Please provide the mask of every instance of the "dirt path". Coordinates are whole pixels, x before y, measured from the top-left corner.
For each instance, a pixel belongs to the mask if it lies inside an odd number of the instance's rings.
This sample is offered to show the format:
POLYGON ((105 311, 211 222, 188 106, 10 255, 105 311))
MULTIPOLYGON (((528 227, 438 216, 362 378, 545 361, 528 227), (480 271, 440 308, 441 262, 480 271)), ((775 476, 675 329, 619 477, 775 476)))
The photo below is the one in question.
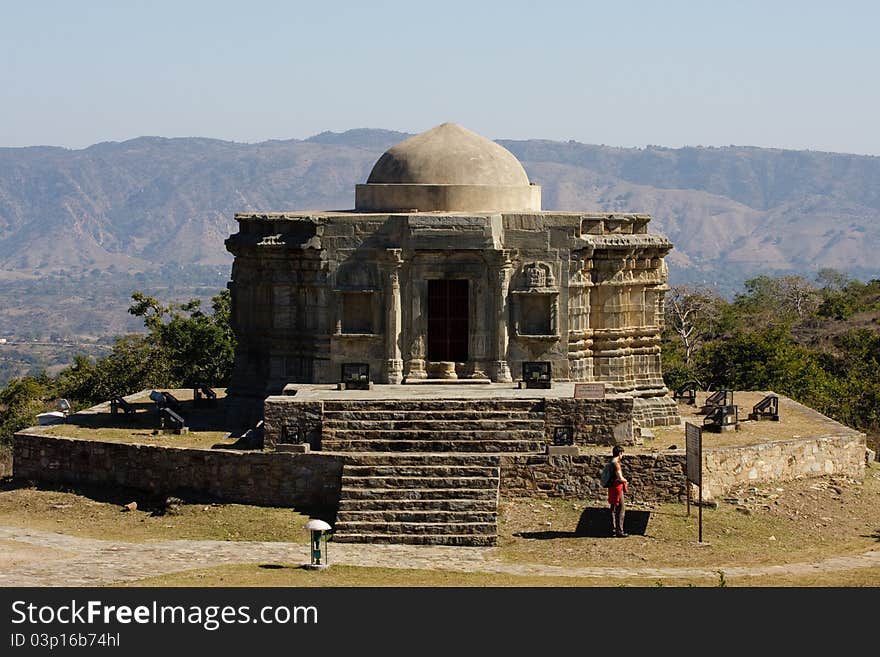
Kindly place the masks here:
MULTIPOLYGON (((0 586, 86 586, 109 585, 185 570, 237 563, 307 563, 309 550, 306 545, 272 542, 240 542, 171 540, 143 543, 131 543, 82 538, 61 534, 0 525, 0 586)), ((800 574, 880 566, 880 550, 872 550, 861 554, 836 557, 817 562, 746 567, 660 568, 575 568, 535 564, 513 564, 493 559, 493 548, 465 548, 432 546, 333 544, 330 548, 331 562, 345 565, 493 573, 538 576, 614 578, 715 578, 720 568, 729 576, 755 576, 771 574, 800 574)))

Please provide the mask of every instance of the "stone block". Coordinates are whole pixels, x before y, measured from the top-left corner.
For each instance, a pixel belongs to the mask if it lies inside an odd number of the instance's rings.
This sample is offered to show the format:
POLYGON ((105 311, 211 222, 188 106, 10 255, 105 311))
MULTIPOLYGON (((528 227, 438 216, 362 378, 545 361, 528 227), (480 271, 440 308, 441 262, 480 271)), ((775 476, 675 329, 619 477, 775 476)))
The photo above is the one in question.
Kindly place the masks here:
POLYGON ((302 453, 306 453, 310 452, 310 445, 307 443, 292 444, 284 443, 276 444, 275 448, 277 452, 302 453))
POLYGON ((550 456, 576 456, 579 454, 579 450, 577 446, 558 446, 548 445, 546 449, 546 454, 550 456))

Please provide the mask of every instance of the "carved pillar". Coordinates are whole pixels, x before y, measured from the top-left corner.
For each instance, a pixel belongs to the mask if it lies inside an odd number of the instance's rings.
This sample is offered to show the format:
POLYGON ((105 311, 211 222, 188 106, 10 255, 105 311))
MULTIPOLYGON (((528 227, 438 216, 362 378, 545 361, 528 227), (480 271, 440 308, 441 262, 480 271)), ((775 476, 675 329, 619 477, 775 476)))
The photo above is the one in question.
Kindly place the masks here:
POLYGON ((494 365, 494 381, 499 382, 511 382, 512 378, 507 357, 509 337, 509 323, 510 319, 509 302, 509 286, 513 267, 510 250, 498 251, 497 260, 492 270, 492 277, 494 285, 494 322, 496 330, 495 334, 494 365))
POLYGON ((401 299, 399 275, 402 262, 401 249, 387 249, 388 260, 386 272, 387 280, 386 289, 387 309, 385 335, 386 359, 386 374, 387 382, 391 384, 401 384, 403 377, 403 363, 400 345, 400 337, 402 325, 401 299))
POLYGON ((577 381, 590 381, 593 377, 592 331, 590 327, 590 291, 593 284, 590 276, 591 258, 582 253, 576 253, 569 263, 568 284, 568 352, 570 379, 577 381))

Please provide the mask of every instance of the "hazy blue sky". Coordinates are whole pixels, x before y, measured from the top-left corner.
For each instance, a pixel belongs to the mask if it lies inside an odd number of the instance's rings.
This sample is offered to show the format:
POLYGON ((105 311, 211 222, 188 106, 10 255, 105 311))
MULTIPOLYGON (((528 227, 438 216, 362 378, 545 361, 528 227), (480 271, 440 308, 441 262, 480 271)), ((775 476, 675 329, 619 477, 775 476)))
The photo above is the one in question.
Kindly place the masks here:
POLYGON ((725 1, 531 2, 515 0, 500 2, 266 1, 0 0, 0 147, 46 144, 79 148, 101 141, 119 141, 143 135, 200 136, 247 142, 306 137, 322 131, 368 127, 417 132, 452 120, 492 138, 540 138, 622 146, 743 145, 880 154, 880 35, 880 3, 847 1, 725 1))

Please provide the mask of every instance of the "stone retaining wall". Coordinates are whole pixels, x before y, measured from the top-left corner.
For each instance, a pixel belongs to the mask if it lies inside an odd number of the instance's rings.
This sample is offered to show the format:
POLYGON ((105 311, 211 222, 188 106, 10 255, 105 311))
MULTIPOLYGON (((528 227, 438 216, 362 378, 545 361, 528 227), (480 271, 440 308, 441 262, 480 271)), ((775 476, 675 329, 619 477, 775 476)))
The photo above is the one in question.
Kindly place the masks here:
POLYGON ((553 429, 557 426, 570 426, 573 430, 574 445, 636 445, 640 440, 639 434, 634 430, 632 397, 621 397, 596 400, 569 398, 547 398, 545 402, 545 419, 547 443, 553 444, 553 429))
MULTIPOLYGON (((722 496, 732 488, 743 483, 755 485, 829 475, 845 476, 861 481, 864 477, 866 458, 865 435, 848 429, 846 435, 770 442, 754 445, 709 448, 703 450, 703 499, 708 500, 722 496)), ((609 457, 605 454, 581 455, 576 456, 510 455, 502 457, 500 494, 512 497, 555 497, 567 499, 595 499, 606 495, 599 482, 600 471, 609 457)), ((669 450, 661 453, 641 454, 627 453, 624 460, 624 473, 631 485, 631 497, 636 500, 655 502, 684 500, 686 494, 685 481, 685 450, 669 450)), ((692 498, 697 499, 698 492, 695 487, 692 498)))
MULTIPOLYGON (((606 497, 606 490, 600 486, 599 475, 610 455, 603 454, 581 455, 575 456, 513 455, 502 456, 500 494, 509 497, 554 497, 586 500, 606 497)), ((684 474, 685 470, 685 457, 682 449, 673 452, 650 454, 626 454, 624 462, 625 475, 630 484, 630 497, 634 500, 652 502, 677 502, 686 494, 684 474)))
POLYGON ((800 478, 830 475, 840 475, 859 480, 864 479, 865 465, 865 436, 852 431, 850 435, 770 442, 757 445, 713 448, 703 452, 703 496, 707 499, 722 495, 736 485, 766 483, 776 481, 782 482, 800 478))
POLYGON ((277 452, 243 452, 228 450, 210 450, 90 441, 21 432, 15 435, 13 454, 14 476, 19 479, 55 483, 125 486, 156 494, 205 495, 227 502, 296 508, 303 511, 319 513, 337 508, 341 483, 342 458, 326 455, 277 452))
MULTIPOLYGON (((231 502, 289 507, 316 512, 335 511, 340 492, 343 457, 318 453, 250 452, 192 449, 87 441, 24 432, 16 434, 13 450, 13 475, 20 479, 59 483, 127 486, 159 494, 202 494, 231 502)), ((865 477, 866 435, 834 422, 816 413, 833 435, 811 438, 771 441, 753 445, 707 448, 703 452, 703 499, 722 496, 733 487, 744 484, 757 485, 825 475, 840 475, 860 480, 865 477)), ((601 499, 606 495, 599 482, 599 474, 609 454, 583 454, 572 456, 511 454, 501 456, 500 495, 511 497, 556 497, 570 499, 601 499)), ((685 450, 670 450, 654 453, 627 453, 624 463, 626 476, 631 483, 631 500, 653 502, 684 500, 685 493, 685 450)), ((280 417, 266 420, 273 423, 295 408, 293 404, 282 404, 280 417)))
POLYGON ((321 444, 323 420, 323 403, 319 401, 309 402, 303 402, 290 397, 278 396, 270 396, 264 401, 263 418, 264 424, 263 428, 264 444, 264 449, 274 449, 278 443, 308 442, 314 449, 319 449, 321 444), (284 435, 285 430, 299 435, 284 435))

